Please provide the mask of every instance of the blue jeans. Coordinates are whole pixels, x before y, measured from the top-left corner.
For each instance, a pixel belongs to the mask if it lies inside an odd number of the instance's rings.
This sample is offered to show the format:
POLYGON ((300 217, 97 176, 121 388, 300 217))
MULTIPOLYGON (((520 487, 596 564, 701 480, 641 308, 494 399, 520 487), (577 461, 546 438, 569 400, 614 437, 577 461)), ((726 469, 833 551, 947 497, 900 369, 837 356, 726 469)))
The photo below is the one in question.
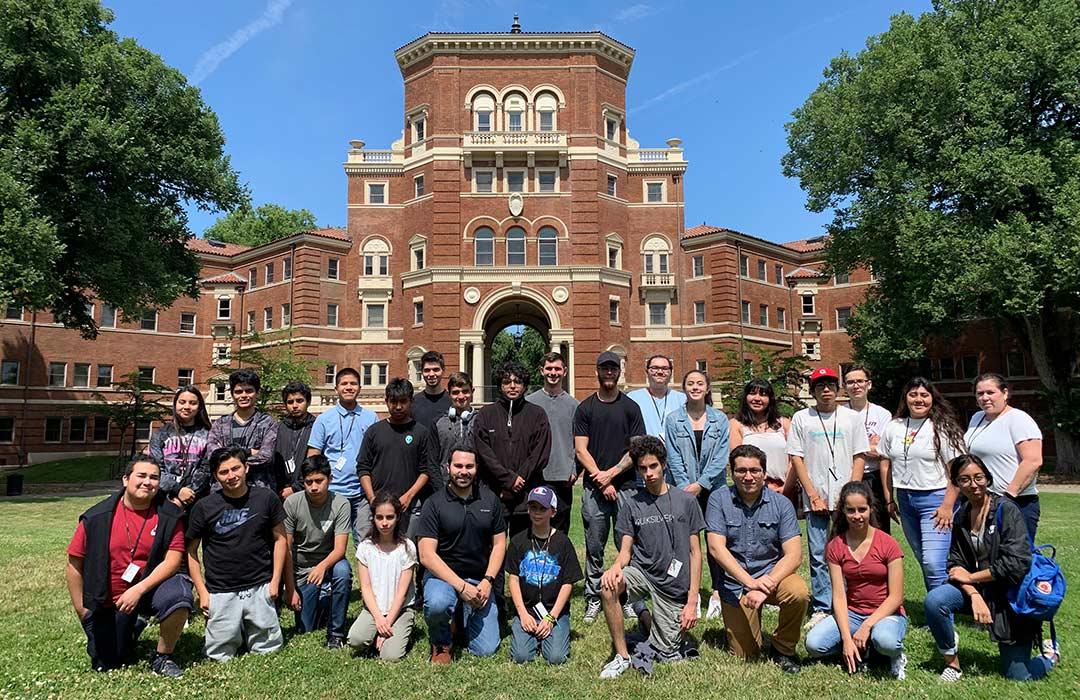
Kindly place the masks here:
POLYGON ((346 633, 346 617, 351 589, 351 569, 346 559, 342 559, 333 566, 329 576, 325 577, 322 585, 316 585, 297 580, 297 589, 301 599, 301 611, 295 614, 297 633, 306 633, 322 627, 326 616, 320 614, 320 600, 325 589, 329 585, 329 603, 328 635, 344 637, 346 633))
POLYGON ((522 629, 519 617, 514 617, 511 628, 512 635, 510 651, 511 659, 517 663, 525 663, 534 659, 539 651, 547 662, 553 664, 560 664, 567 661, 570 651, 570 616, 567 610, 558 618, 550 634, 542 641, 522 629))
MULTIPOLYGON (((607 501, 599 490, 587 485, 583 488, 581 514, 584 527, 586 559, 585 564, 585 579, 584 590, 586 600, 600 599, 600 581, 604 570, 604 553, 606 544, 609 538, 615 539, 614 525, 622 495, 615 501, 607 501)), ((616 540, 615 547, 618 551, 619 544, 616 540)))
MULTIPOLYGON (((952 584, 944 584, 934 589, 928 594, 924 605, 925 617, 940 653, 947 656, 952 656, 957 654, 953 617, 955 612, 966 611, 970 608, 969 603, 961 590, 952 584)), ((1031 643, 1009 644, 999 643, 1001 673, 1008 679, 1022 681, 1037 680, 1047 675, 1052 666, 1050 660, 1040 654, 1032 658, 1031 643)))
POLYGON ((370 506, 365 495, 361 495, 346 497, 350 505, 350 518, 351 530, 353 541, 353 552, 358 548, 360 543, 369 533, 371 529, 371 515, 370 506))
POLYGON ((1034 546, 1034 542, 1041 513, 1041 508, 1038 494, 1034 495, 1022 496, 1013 499, 1014 503, 1019 507, 1023 516, 1027 530, 1029 545, 1034 546))
POLYGON ((831 582, 827 564, 825 560, 825 549, 828 537, 831 513, 821 514, 807 511, 806 518, 806 525, 811 583, 811 602, 812 612, 830 612, 832 595, 831 582))
MULTIPOLYGON (((449 584, 425 571, 424 580, 424 615, 432 646, 450 647, 452 641, 451 634, 451 622, 460 604, 463 612, 465 633, 469 651, 479 657, 490 656, 496 652, 500 643, 498 613, 492 594, 484 607, 477 609, 460 601, 457 593, 449 584)), ((479 582, 475 579, 466 579, 473 586, 479 582)))
POLYGON ((944 501, 946 489, 926 491, 898 488, 896 493, 902 528, 916 559, 920 564, 927 593, 947 581, 946 563, 951 540, 951 530, 941 531, 935 527, 933 519, 934 514, 944 501))
MULTIPOLYGON (((906 616, 895 614, 882 619, 871 628, 870 642, 877 651, 891 659, 900 655, 904 650, 903 642, 908 626, 908 621, 906 616)), ((842 651, 842 637, 835 616, 830 616, 817 624, 808 632, 805 641, 807 652, 811 657, 821 657, 836 654, 842 651)), ((854 634, 862 624, 870 615, 855 612, 848 610, 849 633, 854 634)))

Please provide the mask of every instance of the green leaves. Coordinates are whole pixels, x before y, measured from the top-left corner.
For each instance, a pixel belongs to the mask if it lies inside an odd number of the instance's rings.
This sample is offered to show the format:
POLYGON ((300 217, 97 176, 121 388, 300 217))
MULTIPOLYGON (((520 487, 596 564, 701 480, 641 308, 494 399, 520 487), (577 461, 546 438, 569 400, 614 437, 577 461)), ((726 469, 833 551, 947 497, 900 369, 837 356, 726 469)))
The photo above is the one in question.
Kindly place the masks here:
POLYGON ((299 232, 312 230, 317 226, 314 214, 305 209, 290 210, 275 204, 265 204, 255 209, 245 206, 221 218, 205 231, 205 238, 250 246, 258 246, 299 232))

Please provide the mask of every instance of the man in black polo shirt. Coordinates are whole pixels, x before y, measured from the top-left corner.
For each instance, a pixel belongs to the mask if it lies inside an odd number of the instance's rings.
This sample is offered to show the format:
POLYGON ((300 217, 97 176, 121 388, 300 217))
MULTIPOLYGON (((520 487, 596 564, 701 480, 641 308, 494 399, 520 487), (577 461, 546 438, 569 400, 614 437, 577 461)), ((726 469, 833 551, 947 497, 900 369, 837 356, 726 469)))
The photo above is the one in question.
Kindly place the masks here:
POLYGON ((496 652, 500 642, 498 612, 494 603, 493 584, 502 566, 506 547, 506 525, 502 506, 497 496, 477 480, 476 454, 467 448, 457 448, 450 453, 449 483, 432 496, 424 505, 416 532, 420 559, 427 570, 423 577, 424 615, 432 646, 431 663, 450 664, 451 622, 459 605, 463 601, 464 629, 469 651, 477 656, 490 656, 496 652))

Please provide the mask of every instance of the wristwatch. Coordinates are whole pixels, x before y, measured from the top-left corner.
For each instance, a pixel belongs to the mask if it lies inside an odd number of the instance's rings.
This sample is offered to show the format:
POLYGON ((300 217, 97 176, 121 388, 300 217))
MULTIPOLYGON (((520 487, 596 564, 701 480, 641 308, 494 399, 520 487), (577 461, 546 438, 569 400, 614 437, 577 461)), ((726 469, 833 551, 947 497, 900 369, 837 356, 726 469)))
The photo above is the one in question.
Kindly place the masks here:
POLYGON ((485 575, 482 580, 486 580, 486 581, 493 586, 495 582, 495 578, 493 576, 489 575, 485 575))

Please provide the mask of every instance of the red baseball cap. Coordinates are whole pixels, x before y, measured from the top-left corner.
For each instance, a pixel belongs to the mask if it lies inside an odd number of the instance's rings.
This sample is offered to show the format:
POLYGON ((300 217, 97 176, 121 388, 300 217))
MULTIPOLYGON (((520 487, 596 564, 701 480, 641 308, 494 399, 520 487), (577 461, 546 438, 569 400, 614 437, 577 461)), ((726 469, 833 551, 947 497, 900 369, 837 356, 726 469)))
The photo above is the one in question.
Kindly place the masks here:
POLYGON ((839 384, 839 376, 837 372, 830 367, 819 367, 810 374, 809 381, 810 388, 812 388, 816 382, 824 380, 832 380, 839 384))

